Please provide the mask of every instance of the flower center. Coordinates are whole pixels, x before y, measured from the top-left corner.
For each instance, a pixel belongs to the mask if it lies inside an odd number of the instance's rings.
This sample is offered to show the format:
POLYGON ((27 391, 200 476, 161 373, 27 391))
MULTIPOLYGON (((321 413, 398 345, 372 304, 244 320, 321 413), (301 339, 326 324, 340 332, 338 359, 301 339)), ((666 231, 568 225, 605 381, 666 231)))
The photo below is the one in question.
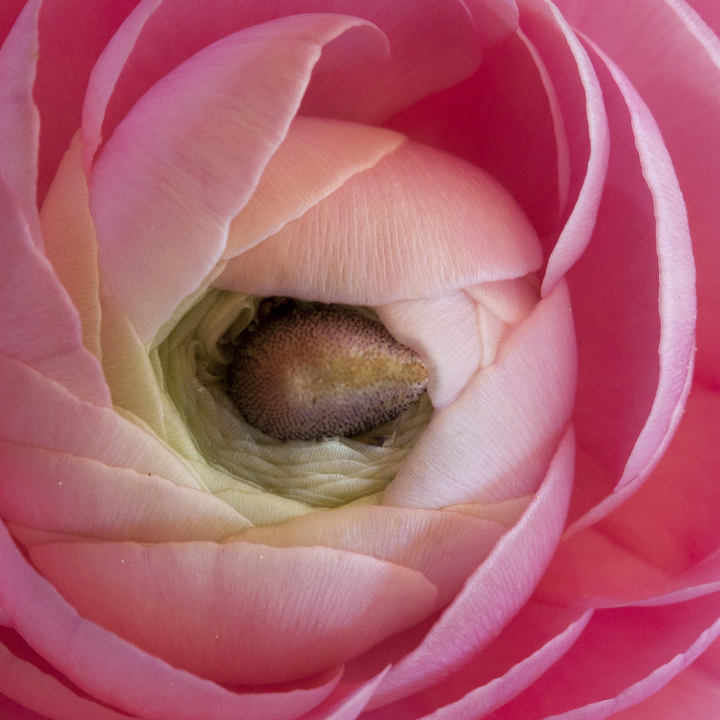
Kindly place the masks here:
POLYGON ((279 440, 316 440, 337 436, 351 437, 365 433, 395 419, 422 396, 428 380, 427 369, 414 351, 396 341, 378 321, 352 310, 335 307, 316 308, 287 301, 279 302, 272 299, 273 305, 261 321, 253 324, 241 337, 228 371, 227 390, 242 415, 251 425, 279 440))

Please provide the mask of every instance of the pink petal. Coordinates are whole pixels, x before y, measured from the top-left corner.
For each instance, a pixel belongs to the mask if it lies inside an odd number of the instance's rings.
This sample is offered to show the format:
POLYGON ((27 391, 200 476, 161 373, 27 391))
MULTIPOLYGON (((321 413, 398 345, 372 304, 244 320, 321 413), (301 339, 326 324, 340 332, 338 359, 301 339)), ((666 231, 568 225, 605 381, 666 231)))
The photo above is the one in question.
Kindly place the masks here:
POLYGON ((287 223, 300 217, 310 208, 329 195, 355 174, 370 168, 406 141, 402 135, 383 129, 352 123, 305 117, 295 117, 284 140, 266 166, 256 188, 244 208, 231 222, 224 258, 230 258, 251 247, 278 231, 287 223))
POLYGON ((539 720, 550 717, 565 720, 601 720, 632 706, 656 692, 696 659, 720 634, 720 595, 715 594, 687 602, 659 608, 627 608, 597 611, 582 635, 569 652, 532 686, 497 712, 487 716, 488 720, 539 720))
POLYGON ((513 35, 486 52, 481 66, 473 76, 454 87, 422 99, 390 120, 388 126, 407 135, 412 139, 458 156, 487 171, 505 187, 521 206, 541 238, 554 230, 558 220, 560 194, 559 185, 559 147, 567 142, 564 137, 557 137, 552 106, 554 102, 549 98, 543 71, 537 66, 531 50, 518 35, 513 35), (526 117, 533 117, 532 124, 525 121, 526 117))
POLYGON ((0 513, 5 523, 17 523, 35 528, 107 540, 134 540, 138 542, 154 542, 196 540, 221 540, 246 528, 251 524, 225 503, 206 491, 180 487, 164 478, 126 468, 115 468, 85 457, 0 441, 0 468, 0 513))
POLYGON ((3 527, 0 527, 0 604, 12 617, 15 626, 22 637, 60 673, 92 696, 117 708, 150 720, 250 720, 292 720, 322 702, 337 685, 341 672, 331 671, 312 682, 273 692, 236 692, 172 667, 161 660, 145 653, 117 636, 80 617, 49 583, 36 573, 20 554, 3 527))
POLYGON ((95 62, 110 38, 138 0, 94 0, 90 3, 79 0, 42 0, 38 20, 37 34, 40 51, 37 63, 37 75, 33 89, 33 97, 37 103, 40 116, 40 151, 38 177, 38 204, 41 205, 59 164, 81 122, 81 111, 89 76, 95 62))
POLYGON ((466 502, 497 502, 536 491, 567 426, 572 408, 575 373, 574 333, 567 286, 560 282, 549 297, 538 303, 528 319, 518 325, 504 342, 495 363, 477 373, 455 401, 434 415, 429 425, 384 493, 383 504, 416 507, 437 507, 466 502))
POLYGON ((435 409, 441 409, 455 399, 476 371, 494 362, 500 344, 509 331, 507 323, 516 324, 527 317, 538 300, 538 293, 524 277, 513 280, 490 282, 430 299, 400 301, 375 308, 381 320, 395 338, 417 351, 429 370, 428 393, 435 409))
POLYGON ((592 611, 580 612, 576 610, 529 601, 494 641, 465 667, 445 681, 413 696, 366 713, 367 720, 414 720, 432 715, 433 720, 469 720, 482 717, 509 701, 541 676, 572 646, 591 618, 592 611))
MULTIPOLYGON (((697 12, 705 23, 713 30, 716 35, 720 34, 720 9, 713 0, 687 0, 687 2, 677 1, 670 0, 670 6, 678 10, 683 9, 687 12, 687 7, 690 6, 697 12)), ((694 19, 687 22, 693 26, 698 27, 694 19)))
MULTIPOLYGON (((47 377, 49 382, 57 382, 80 400, 103 407, 111 406, 110 395, 98 361, 82 344, 81 327, 77 312, 46 258, 30 238, 25 218, 17 204, 11 190, 0 178, 0 216, 3 220, 0 232, 0 353, 47 377)), ((3 390, 13 392, 9 386, 3 390)))
POLYGON ((354 657, 386 637, 416 624, 436 606, 437 589, 418 572, 367 557, 323 548, 276 548, 239 542, 222 545, 197 542, 148 546, 131 543, 80 543, 36 545, 27 549, 34 564, 83 615, 176 666, 222 683, 240 684, 285 682, 324 671, 354 657))
POLYGON ((179 485, 198 488, 198 483, 181 461, 155 438, 141 428, 119 416, 114 410, 98 407, 79 400, 58 384, 16 360, 0 355, 0 374, 3 378, 0 388, 0 437, 7 442, 61 452, 96 460, 108 466, 131 468, 138 472, 159 475, 179 485))
POLYGON ((574 436, 570 428, 560 444, 543 483, 522 517, 501 539, 483 564, 470 576, 463 589, 418 645, 394 665, 372 702, 372 707, 378 707, 413 694, 437 683, 454 673, 491 642, 526 602, 555 550, 565 519, 572 482, 574 455, 574 436))
MULTIPOLYGON (((32 663, 17 656, 0 641, 0 692, 19 703, 24 707, 39 713, 51 713, 53 720, 114 720, 122 720, 128 717, 125 713, 118 713, 78 694, 47 672, 46 668, 40 669, 32 663)), ((0 703, 0 711, 4 720, 12 720, 13 716, 4 712, 0 703)), ((0 633, 0 638, 5 641, 4 633, 0 633)))
MULTIPOLYGON (((695 309, 693 261, 683 199, 674 176, 672 163, 659 132, 644 103, 616 66, 607 58, 593 54, 607 102, 613 136, 608 182, 591 247, 569 276, 579 328, 578 347, 580 356, 576 418, 581 446, 605 472, 617 492, 627 485, 629 493, 643 482, 661 456, 681 416, 689 386, 693 352, 695 309)), ((586 526, 606 515, 623 500, 618 494, 592 510, 576 528, 586 526)), ((612 488, 595 485, 595 496, 612 488)), ((579 484, 596 482, 594 478, 580 476, 579 484)))
POLYGON ((572 208, 563 223, 563 228, 550 256, 543 284, 543 296, 547 294, 580 257, 590 241, 600 201, 608 160, 609 143, 608 130, 601 90, 587 54, 570 27, 552 3, 542 0, 520 0, 519 5, 521 12, 521 28, 533 43, 546 66, 557 93, 564 120, 569 145, 570 161, 570 181, 569 196, 572 208), (576 67, 578 75, 568 72, 568 67, 576 67))
POLYGON ((63 157, 40 213, 40 220, 46 256, 51 263, 58 279, 62 284, 79 314, 82 327, 83 345, 102 361, 100 337, 101 315, 99 296, 99 283, 97 263, 97 247, 94 225, 90 216, 87 184, 81 162, 81 137, 76 133, 67 152, 63 157))
MULTIPOLYGON (((559 4, 570 19, 616 62, 639 92, 655 119, 668 149, 685 199, 698 274, 697 379, 711 386, 720 384, 720 335, 716 330, 716 319, 720 314, 720 299, 716 279, 720 273, 720 255, 717 251, 717 229, 720 225, 720 205, 717 201, 717 189, 720 185, 720 44, 706 25, 680 2, 652 0, 638 4, 613 0, 603 4, 602 11, 594 2, 563 0, 559 4), (636 27, 643 27, 643 33, 634 32, 636 27)), ((710 21, 717 20, 717 9, 712 2, 697 6, 707 12, 710 21)))
POLYGON ((667 603, 715 591, 720 583, 720 560, 717 549, 720 545, 720 529, 716 520, 720 509, 720 489, 717 482, 720 466, 717 448, 720 441, 720 397, 715 393, 697 385, 690 395, 683 420, 665 455, 646 483, 622 505, 601 522, 567 538, 561 545, 539 588, 542 597, 558 602, 587 606, 612 606, 643 602, 667 603))
POLYGON ((38 13, 42 0, 30 0, 24 7, 0 49, 0 126, 3 130, 0 136, 0 180, 7 186, 34 243, 40 249, 42 245, 37 207, 35 200, 36 191, 38 146, 40 129, 38 111, 32 96, 33 85, 36 70, 35 63, 38 52, 37 29, 38 13))
POLYGON ((373 28, 362 21, 327 15, 309 15, 279 20, 231 35, 195 55, 153 87, 136 105, 115 131, 95 165, 90 180, 91 209, 97 230, 99 260, 108 292, 127 315, 143 342, 148 343, 186 297, 200 286, 224 250, 229 222, 247 202, 267 161, 283 139, 323 46, 338 38, 340 54, 350 49, 355 31, 366 37, 367 50, 381 49, 384 38, 373 28))
POLYGON ((306 547, 321 546, 370 556, 419 571, 439 589, 438 608, 445 607, 456 595, 471 572, 480 565, 500 537, 508 530, 500 523, 454 512, 429 511, 367 506, 301 516, 280 525, 248 529, 234 539, 277 547, 301 546, 306 547))
POLYGON ((263 242, 230 261, 215 285, 258 295, 285 295, 329 302, 376 305, 396 300, 432 296, 481 282, 522 276, 538 268, 542 256, 533 230, 512 199, 486 173, 458 159, 416 143, 405 143, 370 169, 353 176, 335 192, 263 242))
POLYGON ((650 718, 657 720, 678 720, 682 718, 691 718, 695 720, 716 720, 717 710, 720 705, 720 642, 716 640, 694 662, 683 670, 654 694, 618 715, 618 720, 646 720, 650 718))
POLYGON ((109 45, 91 78, 83 124, 92 157, 103 135, 108 138, 133 105, 152 85, 205 46, 241 29, 298 13, 339 13, 361 17, 376 25, 388 36, 393 54, 380 65, 373 63, 358 65, 351 71, 326 65, 313 81, 303 114, 334 116, 370 123, 387 117, 414 100, 454 84, 473 72, 479 63, 479 50, 514 31, 517 24, 517 8, 509 0, 463 3, 452 0, 424 0, 409 5, 401 0, 299 0, 279 6, 275 4, 218 0, 212 13, 205 12, 192 0, 149 0, 141 3, 109 45))
POLYGON ((26 3, 26 0, 8 0, 0 5, 0 46, 4 42, 13 25, 14 25, 22 9, 26 3))

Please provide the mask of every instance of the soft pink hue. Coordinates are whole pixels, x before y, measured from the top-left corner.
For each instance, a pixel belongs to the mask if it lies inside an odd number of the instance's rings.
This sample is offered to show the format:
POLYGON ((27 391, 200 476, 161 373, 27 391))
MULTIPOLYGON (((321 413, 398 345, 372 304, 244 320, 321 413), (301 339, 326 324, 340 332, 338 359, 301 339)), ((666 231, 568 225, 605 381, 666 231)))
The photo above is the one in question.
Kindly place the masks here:
POLYGON ((720 201, 720 9, 716 0, 466 0, 239 0, 29 0, 4 0, 0 13, 0 470, 0 715, 21 719, 21 705, 54 720, 135 717, 150 720, 354 720, 583 719, 714 719, 720 699, 720 491, 720 337, 717 333, 720 201), (189 295, 213 282, 246 290, 373 304, 397 336, 418 347, 431 369, 430 392, 439 412, 378 505, 305 515, 281 526, 258 528, 203 488, 188 464, 167 447, 157 387, 127 379, 148 362, 145 349, 189 295), (112 404, 136 412, 158 437, 115 412, 112 404), (693 264, 697 262, 697 342, 693 264))

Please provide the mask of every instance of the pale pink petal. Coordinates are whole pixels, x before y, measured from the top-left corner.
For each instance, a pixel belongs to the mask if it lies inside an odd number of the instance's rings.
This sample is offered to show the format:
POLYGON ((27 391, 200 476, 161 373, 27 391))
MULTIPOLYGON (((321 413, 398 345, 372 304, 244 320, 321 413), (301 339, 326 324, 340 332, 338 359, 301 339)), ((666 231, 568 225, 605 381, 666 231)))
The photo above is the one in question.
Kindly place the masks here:
MULTIPOLYGON (((588 35, 622 70, 637 89, 656 121, 669 151, 686 204, 698 275, 697 379, 714 387, 720 383, 720 340, 716 320, 720 315, 720 294, 716 280, 720 272, 720 254, 717 249, 717 229, 720 225, 720 205, 717 201, 717 189, 720 185, 720 42, 697 16, 676 0, 651 0, 641 3, 627 3, 619 0, 603 3, 602 10, 597 3, 586 0, 560 0, 559 4, 571 22, 588 35), (635 32, 641 26, 644 32, 635 32)), ((717 18, 717 8, 711 1, 705 4, 709 19, 717 18)))
POLYGON ((215 285, 258 295, 284 295, 328 302, 377 305, 401 299, 424 298, 488 280, 506 279, 524 275, 540 267, 541 253, 534 231, 513 200, 489 175, 461 160, 410 141, 385 157, 371 169, 354 175, 335 192, 263 242, 230 261, 215 285))
MULTIPOLYGON (((683 9, 690 5, 700 16, 705 23, 713 30, 716 35, 720 35, 720 7, 712 0, 687 0, 687 4, 681 0, 671 0, 668 4, 677 9, 683 9)), ((692 19, 687 23, 697 27, 697 23, 692 19)), ((689 11, 684 10, 686 14, 689 11)))
POLYGON ((560 444, 543 483, 522 517, 501 539, 483 564, 470 577, 454 601, 432 626, 419 644, 394 665, 372 702, 373 708, 408 696, 444 680, 469 662, 471 658, 489 644, 527 601, 552 556, 564 525, 572 482, 574 458, 574 435, 570 428, 560 444))
POLYGON ((276 232, 288 222, 298 218, 314 205, 337 189, 352 175, 372 167, 386 155, 405 142, 404 136, 384 129, 352 123, 305 117, 295 117, 284 140, 266 166, 258 184, 244 208, 231 222, 224 258, 233 257, 276 232))
POLYGON ((410 5, 400 0, 297 0, 281 4, 216 0, 213 13, 207 12, 192 0, 147 0, 140 4, 109 45, 91 77, 83 124, 92 157, 103 135, 106 140, 137 100, 156 82, 205 46, 241 29, 298 13, 340 13, 364 18, 378 27, 388 36, 393 54, 383 63, 358 64, 352 70, 326 67, 324 76, 313 81, 303 114, 334 116, 373 124, 421 97, 454 84, 471 74, 480 62, 480 50, 513 32, 517 25, 517 7, 509 0, 464 3, 453 0, 421 0, 410 5))
POLYGON ((36 200, 37 163, 40 127, 38 110, 32 95, 36 69, 35 60, 38 54, 37 22, 39 10, 42 0, 30 0, 24 7, 0 49, 0 128, 0 178, 7 186, 34 243, 38 248, 42 248, 42 244, 36 200))
POLYGON ((602 720, 636 704, 659 690, 681 671, 692 663, 720 634, 720 593, 675 605, 653 608, 628 608, 596 611, 584 632, 570 650, 532 686, 504 707, 488 716, 486 720, 602 720))
MULTIPOLYGON (((680 419, 690 383, 695 323, 694 267, 684 202, 674 174, 673 166, 658 129, 646 106, 617 67, 591 49, 607 102, 613 137, 607 185, 592 245, 569 277, 578 324, 580 364, 576 418, 581 447, 603 468, 616 491, 637 489, 662 455, 680 419)), ((595 522, 621 503, 622 496, 610 497, 579 521, 576 530, 595 522)), ((594 478, 580 476, 579 484, 594 482, 594 478)))
POLYGON ((119 416, 114 410, 95 406, 79 400, 58 384, 16 360, 0 355, 0 376, 4 379, 0 386, 0 438, 10 442, 93 459, 110 466, 132 468, 136 471, 159 475, 179 485, 198 488, 198 482, 183 463, 168 449, 143 429, 119 416))
POLYGON ((87 184, 81 161, 81 137, 76 133, 67 152, 63 157, 40 213, 40 220, 46 256, 51 263, 58 279, 62 283, 79 315, 82 327, 83 345, 101 361, 100 329, 101 318, 97 261, 97 247, 94 225, 90 216, 87 184))
POLYGON ((398 341, 413 348, 420 356, 428 369, 429 375, 427 390, 435 409, 441 409, 451 402, 465 386, 473 374, 479 369, 483 356, 483 340, 480 331, 475 303, 462 289, 432 299, 404 300, 375 308, 382 322, 398 341))
POLYGON ((231 35, 193 56, 149 90, 116 129, 93 168, 90 180, 90 204, 98 235, 98 256, 108 294, 121 306, 145 344, 150 341, 186 296, 197 290, 223 252, 231 219, 241 210, 253 192, 263 168, 284 137, 323 46, 336 40, 341 53, 351 51, 356 32, 364 36, 367 52, 384 50, 384 36, 365 22, 333 15, 307 15, 279 20, 231 35))
POLYGON ((94 64, 108 41, 138 0, 94 0, 89 3, 79 0, 42 0, 38 20, 38 38, 40 51, 37 63, 37 75, 33 88, 33 97, 37 104, 40 116, 40 151, 38 175, 38 205, 42 204, 46 193, 72 137, 81 125, 81 111, 89 76, 94 64))
MULTIPOLYGON (((0 692, 19 703, 24 707, 39 713, 46 713, 54 720, 122 720, 128 717, 125 713, 118 713, 91 700, 78 695, 54 677, 31 663, 13 654, 4 643, 4 633, 0 633, 0 692)), ((0 713, 4 720, 12 720, 13 715, 5 714, 0 704, 0 713)))
POLYGON ((500 343, 509 331, 508 323, 514 324, 527 318, 538 299, 538 293, 524 277, 513 280, 490 282, 430 299, 401 301, 374 308, 381 320, 396 339, 414 349, 422 358, 429 371, 428 392, 435 409, 441 409, 454 400, 476 371, 494 363, 500 343))
POLYGON ((323 701, 338 684, 342 670, 333 670, 309 682, 288 688, 282 687, 273 692, 236 692, 173 667, 79 616, 49 583, 35 572, 21 555, 2 526, 0 530, 0 604, 12 617, 14 626, 31 647, 46 659, 58 672, 94 697, 126 712, 151 720, 265 720, 293 720, 323 701))
POLYGON ((477 568, 508 528, 500 523, 454 512, 414 510, 410 509, 368 506, 301 516, 281 525, 253 528, 243 532, 234 539, 278 547, 306 546, 323 546, 370 556, 419 571, 439 589, 438 608, 445 607, 456 595, 471 572, 477 568))
POLYGON ((206 491, 180 487, 162 477, 126 468, 115 468, 85 457, 0 441, 0 513, 5 523, 18 523, 40 529, 106 540, 133 540, 139 542, 160 542, 190 540, 220 540, 247 528, 251 524, 224 502, 206 491))
POLYGON ((570 184, 569 195, 572 206, 562 225, 562 230, 549 259, 543 283, 543 295, 547 294, 582 254, 590 240, 598 210, 608 161, 609 135, 601 90, 587 54, 570 27, 553 4, 545 0, 519 0, 521 27, 539 53, 553 82, 563 114, 570 152, 570 184), (568 72, 568 67, 577 67, 577 74, 568 72))
POLYGON ((322 672, 356 656, 384 638, 414 625, 428 615, 436 605, 437 589, 418 572, 364 556, 323 548, 277 548, 240 542, 217 544, 196 542, 147 546, 134 543, 79 543, 38 545, 27 548, 33 562, 79 613, 163 659, 194 674, 227 684, 273 683, 290 681, 322 672))
POLYGON ((9 187, 0 179, 0 281, 0 353, 8 358, 12 358, 61 385, 81 400, 98 406, 111 407, 110 394, 97 359, 83 346, 81 325, 77 312, 65 290, 55 276, 51 265, 31 239, 25 221, 9 187))
POLYGON ((445 681, 410 697, 366 713, 367 720, 415 720, 430 715, 435 720, 475 720, 503 705, 535 681, 546 671, 572 646, 591 618, 592 610, 581 611, 529 601, 495 640, 465 667, 445 681))
POLYGON ((508 190, 521 206, 541 238, 555 231, 558 220, 560 196, 559 148, 554 115, 543 73, 528 45, 516 33, 488 50, 478 71, 467 80, 449 89, 422 99, 390 120, 388 126, 405 134, 415 141, 435 147, 462 158, 486 170, 508 190), (532 117, 532 124, 525 120, 532 117))
POLYGON ((533 492, 538 487, 569 421, 573 401, 576 366, 573 323, 567 287, 563 281, 547 298, 538 303, 528 319, 516 326, 502 345, 496 363, 477 373, 455 401, 435 415, 384 494, 383 504, 416 507, 437 507, 466 502, 497 502, 533 492))

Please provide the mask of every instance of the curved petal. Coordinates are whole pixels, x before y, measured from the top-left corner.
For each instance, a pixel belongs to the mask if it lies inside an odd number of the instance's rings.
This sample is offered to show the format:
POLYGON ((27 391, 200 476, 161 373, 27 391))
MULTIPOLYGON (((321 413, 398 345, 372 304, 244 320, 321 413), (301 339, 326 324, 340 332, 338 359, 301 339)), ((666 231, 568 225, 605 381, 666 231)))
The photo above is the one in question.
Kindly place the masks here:
POLYGON ((85 137, 89 147, 87 168, 103 134, 106 140, 137 100, 155 83, 195 53, 231 33, 287 15, 315 13, 336 13, 357 16, 374 24, 387 34, 393 54, 381 64, 358 65, 350 72, 326 65, 324 73, 313 80, 302 114, 332 116, 373 124, 421 97, 456 83, 473 72, 479 63, 481 49, 512 33, 517 25, 517 8, 512 0, 473 1, 467 4, 456 0, 422 0, 409 5, 401 0, 296 0, 280 4, 230 0, 215 0, 213 13, 208 13, 191 0, 148 0, 141 3, 109 44, 91 77, 83 122, 85 137), (323 93, 312 90, 315 83, 322 85, 323 93))
POLYGON ((40 117, 40 153, 38 161, 38 185, 37 190, 38 206, 42 204, 61 160, 73 136, 81 124, 81 113, 89 76, 98 57, 109 40, 138 0, 95 0, 89 3, 84 0, 42 0, 38 20, 37 34, 39 46, 36 77, 33 88, 33 97, 37 105, 40 117))
POLYGON ((462 590, 419 644, 394 665, 372 702, 371 707, 378 707, 410 695, 438 683, 465 665, 480 651, 490 643, 527 601, 555 550, 565 520, 572 483, 574 459, 574 437, 571 427, 562 439, 543 483, 522 517, 501 539, 485 561, 468 580, 462 590))
POLYGON ((313 682, 272 692, 236 692, 173 667, 81 617, 46 580, 36 573, 18 551, 4 528, 0 525, 0 604, 12 617, 14 626, 31 647, 67 678, 90 695, 119 709, 149 720, 207 720, 208 716, 216 720, 292 720, 322 702, 338 684, 340 672, 331 671, 313 682))
POLYGON ((250 526, 249 522, 224 502, 205 491, 180 487, 162 477, 126 468, 109 467, 98 461, 65 453, 0 441, 0 468, 0 514, 6 523, 17 523, 39 529, 106 540, 133 540, 139 542, 159 542, 199 540, 221 540, 250 526))
POLYGON ((380 319, 397 340, 415 350, 422 358, 429 371, 428 392, 435 409, 441 409, 455 399, 476 372, 494 362, 501 342, 508 333, 508 323, 514 324, 526 319, 539 299, 537 292, 525 277, 512 280, 490 282, 430 299, 401 301, 375 308, 380 319))
POLYGON ((99 261, 108 294, 120 305, 144 343, 148 343, 186 297, 196 291, 224 251, 229 223, 249 199, 269 158, 283 140, 323 46, 337 40, 336 53, 351 52, 355 33, 364 35, 367 52, 384 50, 384 37, 373 27, 357 19, 328 15, 305 15, 275 21, 236 33, 204 49, 170 73, 148 91, 116 129, 93 168, 90 178, 90 204, 97 231, 99 261))
POLYGON ((443 682, 408 698, 368 712, 365 717, 369 720, 413 720, 430 717, 434 720, 473 720, 484 717, 516 696, 541 676, 572 646, 589 622, 593 612, 543 604, 530 600, 520 611, 494 641, 465 667, 443 682))
POLYGON ((572 206, 548 261, 542 292, 544 297, 580 257, 590 241, 600 202, 608 162, 609 136, 601 89, 589 58, 571 28, 554 5, 546 0, 520 0, 521 28, 533 43, 546 66, 558 95, 570 148, 570 200, 572 206), (567 72, 568 66, 577 68, 577 75, 567 72))
POLYGON ((73 137, 69 148, 60 163, 41 210, 40 220, 46 256, 51 263, 58 279, 63 285, 79 314, 82 327, 83 345, 102 361, 100 335, 101 318, 96 235, 89 208, 89 197, 86 178, 82 169, 81 158, 82 149, 80 136, 78 131, 73 137))
POLYGON ((337 190, 270 238, 231 260, 215 285, 258 295, 285 295, 319 301, 377 305, 401 299, 424 298, 488 280, 500 280, 524 275, 540 267, 541 253, 534 231, 511 197, 487 174, 469 164, 431 148, 408 142, 389 154, 370 169, 353 175, 337 190))
POLYGON ((517 326, 502 345, 496 362, 476 374, 455 401, 434 415, 429 425, 384 493, 383 504, 410 507, 437 507, 466 502, 496 502, 535 492, 568 424, 572 408, 576 367, 573 324, 567 286, 561 282, 548 297, 538 303, 528 318, 517 326))
POLYGON ((143 429, 121 417, 111 409, 98 407, 79 400, 58 384, 15 360, 0 355, 0 374, 3 378, 0 388, 0 438, 13 443, 56 451, 93 459, 110 466, 132 468, 136 471, 159 475, 179 485, 198 488, 199 484, 184 464, 169 450, 143 429))
POLYGON ((9 187, 0 179, 0 281, 0 354, 8 358, 13 358, 61 385, 82 401, 106 408, 111 405, 110 395, 98 361, 82 344, 81 326, 77 312, 45 256, 33 243, 27 231, 27 225, 9 187))
POLYGON ((38 111, 32 94, 36 71, 35 61, 38 54, 37 22, 42 0, 30 0, 22 10, 0 49, 0 125, 3 129, 0 139, 0 179, 8 187, 21 215, 29 230, 30 237, 37 248, 42 248, 42 244, 36 200, 37 167, 40 125, 38 111))
MULTIPOLYGON (((584 32, 619 66, 639 93, 655 119, 669 152, 686 204, 698 275, 697 379, 716 388, 720 383, 720 335, 716 330, 716 319, 720 314, 720 299, 716 279, 720 273, 720 254, 717 250, 717 229, 720 225, 720 205, 717 201, 717 189, 720 185, 720 42, 698 16, 677 0, 649 0, 640 4, 630 4, 615 0, 604 4, 602 10, 592 1, 559 0, 558 4, 571 22, 584 32), (639 27, 645 28, 641 34, 634 31, 639 27)), ((707 7, 709 21, 717 17, 717 8, 707 7)))
POLYGON ((146 546, 133 543, 79 543, 34 545, 27 548, 32 562, 82 614, 178 667, 222 683, 240 684, 286 682, 327 670, 355 656, 386 637, 414 625, 430 613, 437 601, 437 589, 418 572, 367 557, 324 548, 277 548, 240 542, 218 545, 210 543, 174 543, 146 546))
POLYGON ((248 529, 233 539, 277 547, 320 546, 367 555, 419 571, 439 589, 438 608, 445 607, 456 595, 471 572, 480 565, 497 541, 509 529, 501 523, 455 512, 414 510, 410 509, 368 506, 301 516, 281 525, 248 529))
POLYGON ((583 633, 567 654, 533 685, 495 714, 488 716, 490 720, 602 720, 630 707, 656 692, 696 659, 720 634, 720 595, 716 594, 683 603, 659 608, 625 608, 614 610, 597 610, 583 633))
MULTIPOLYGON (((644 481, 661 456, 680 419, 689 388, 694 348, 695 301, 694 266, 684 202, 662 137, 649 111, 620 70, 605 56, 592 51, 607 100, 613 135, 609 179, 591 249, 568 277, 578 318, 580 365, 576 417, 579 443, 604 469, 616 493, 628 485, 628 493, 644 481), (605 328, 599 342, 598 326, 605 328)), ((622 496, 611 496, 575 524, 573 532, 598 520, 622 502, 622 496)), ((595 478, 579 476, 579 484, 595 483, 595 478)), ((596 485, 595 496, 602 491, 596 485)))

